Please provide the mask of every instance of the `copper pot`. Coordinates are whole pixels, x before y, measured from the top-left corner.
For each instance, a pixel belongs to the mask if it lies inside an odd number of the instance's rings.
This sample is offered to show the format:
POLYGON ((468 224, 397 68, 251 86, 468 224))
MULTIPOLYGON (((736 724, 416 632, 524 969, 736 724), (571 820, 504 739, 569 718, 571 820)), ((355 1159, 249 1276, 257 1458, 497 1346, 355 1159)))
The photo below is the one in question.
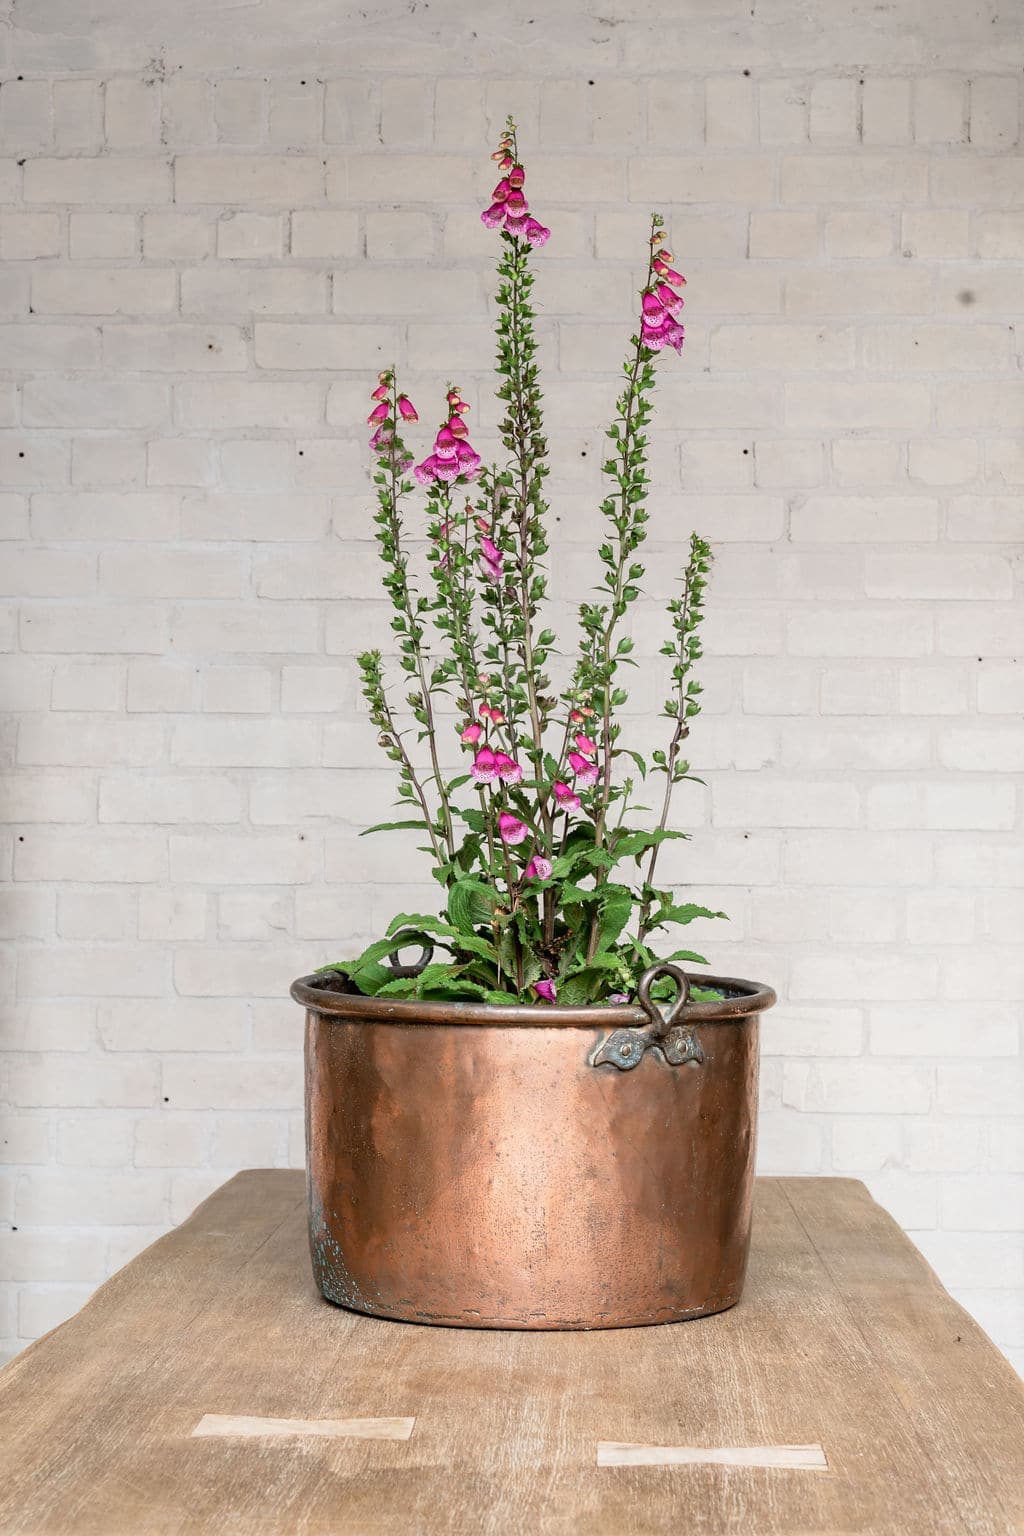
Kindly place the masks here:
POLYGON ((749 1247, 757 1101, 758 1014, 776 1001, 771 989, 748 981, 701 976, 700 983, 722 990, 722 1001, 689 1002, 689 982, 678 966, 662 965, 644 975, 638 1007, 495 1006, 369 998, 346 991, 342 975, 328 972, 296 980, 290 992, 306 1011, 306 1116, 311 1255, 317 1283, 328 1300, 376 1316, 454 1326, 524 1329, 586 1329, 658 1323, 714 1314, 740 1298, 749 1247), (652 979, 666 972, 676 977, 680 993, 667 1013, 649 999, 652 979))

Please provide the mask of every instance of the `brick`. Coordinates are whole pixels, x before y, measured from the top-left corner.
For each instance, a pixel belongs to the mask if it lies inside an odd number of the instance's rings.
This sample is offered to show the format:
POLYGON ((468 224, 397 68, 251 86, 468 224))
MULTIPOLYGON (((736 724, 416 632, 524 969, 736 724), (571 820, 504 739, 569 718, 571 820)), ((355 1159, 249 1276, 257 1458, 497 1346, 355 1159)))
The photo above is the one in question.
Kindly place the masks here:
POLYGON ((1015 723, 1004 728, 995 726, 960 729, 951 727, 939 737, 939 762, 946 767, 963 771, 1020 773, 1024 768, 1024 731, 1015 723))
POLYGON ((100 1282, 106 1275, 104 1264, 105 1240, 101 1234, 28 1231, 19 1230, 0 1234, 0 1268, 10 1281, 29 1281, 35 1284, 56 1281, 82 1280, 100 1282))
POLYGON ((868 555, 866 563, 865 590, 868 597, 895 598, 1005 599, 1012 595, 1013 575, 1008 561, 1000 555, 961 555, 954 564, 945 556, 927 552, 904 554, 894 552, 883 556, 868 555))
POLYGON ((869 428, 921 430, 929 424, 931 412, 930 390, 923 383, 854 382, 822 381, 815 383, 789 382, 784 385, 785 424, 799 429, 814 428, 869 428))
POLYGON ((300 1106, 302 1099, 302 1079, 293 1062, 249 1060, 243 1075, 234 1063, 222 1064, 203 1057, 169 1059, 164 1066, 164 1087, 172 1105, 182 1109, 288 1109, 300 1106))
POLYGON ((909 442, 909 472, 911 477, 930 485, 954 485, 973 479, 978 469, 978 444, 969 438, 948 439, 933 437, 909 442))
POLYGON ((163 774, 143 777, 116 774, 100 778, 98 821, 105 823, 171 824, 177 825, 195 822, 220 824, 240 821, 241 816, 241 797, 237 786, 227 778, 191 776, 179 777, 163 774))
POLYGON ((812 143, 857 143, 859 136, 859 92, 857 78, 820 79, 812 83, 809 102, 809 130, 812 143))
POLYGON ((901 224, 901 249, 904 256, 922 258, 960 258, 969 255, 969 220, 967 210, 949 209, 912 209, 903 214, 901 224))
POLYGON ((321 422, 323 415, 323 398, 321 385, 306 383, 204 381, 179 385, 176 390, 176 410, 182 426, 210 429, 229 429, 243 427, 269 427, 284 430, 295 428, 309 430, 321 422))
POLYGON ((192 605, 174 610, 171 621, 171 644, 180 654, 199 653, 205 656, 212 652, 268 654, 300 654, 314 652, 317 648, 318 615, 308 606, 278 603, 271 605, 192 605))
MULTIPOLYGON (((774 202, 774 167, 768 157, 716 157, 685 158, 668 156, 660 158, 636 157, 628 163, 628 200, 648 203, 664 198, 665 186, 671 186, 675 203, 728 204, 764 204, 774 202)), ((618 191, 609 175, 605 198, 619 196, 618 191)))
POLYGON ((958 381, 940 384, 937 390, 937 422, 940 430, 963 432, 979 427, 987 434, 1018 431, 1024 414, 1024 382, 1006 379, 997 382, 981 380, 962 383, 958 381))
POLYGON ((299 203, 319 203, 323 201, 323 169, 321 161, 313 156, 287 155, 186 155, 177 157, 174 168, 175 202, 179 204, 214 204, 243 207, 259 205, 287 208, 299 203))
POLYGON ((5 260, 31 260, 61 255, 62 239, 59 216, 55 213, 43 212, 0 213, 0 256, 5 260))
POLYGON ((856 210, 828 215, 825 227, 825 245, 829 256, 844 258, 876 258, 889 256, 894 248, 894 221, 891 214, 872 210, 856 210))
POLYGON ((805 142, 808 135, 807 92, 801 87, 789 81, 765 81, 758 85, 758 117, 761 143, 765 145, 790 145, 805 142))
POLYGON ((264 542, 318 540, 326 535, 330 526, 330 508, 326 497, 293 493, 282 495, 240 495, 215 493, 208 496, 187 498, 182 509, 182 534, 189 539, 248 542, 255 539, 264 542))
POLYGON ((77 1171, 72 1175, 66 1167, 34 1171, 22 1181, 18 1191, 16 1213, 22 1222, 44 1225, 71 1225, 88 1228, 164 1222, 166 1214, 164 1180, 161 1175, 124 1171, 77 1171))
POLYGON ((206 80, 178 77, 164 80, 161 87, 161 141, 174 148, 204 144, 214 138, 211 87, 206 80))
POLYGON ((349 668, 318 665, 308 666, 292 666, 284 665, 281 676, 281 708, 283 713, 333 713, 353 707, 355 694, 355 675, 349 668))
POLYGON ((104 360, 109 367, 127 371, 144 371, 197 372, 246 370, 248 362, 248 349, 241 330, 237 327, 221 325, 200 326, 183 324, 156 326, 135 324, 103 327, 104 360))
POLYGON ((72 481, 76 486, 87 487, 102 486, 124 489, 143 485, 145 481, 145 444, 132 438, 92 438, 83 436, 72 440, 72 481))
POLYGON ((128 157, 102 158, 30 159, 25 166, 24 194, 26 202, 94 206, 152 205, 171 202, 171 164, 163 158, 128 157))
POLYGON ((217 228, 217 256, 226 259, 242 259, 279 258, 283 250, 284 227, 281 215, 234 212, 225 215, 219 220, 217 228))
POLYGON ((322 314, 326 306, 326 284, 324 275, 317 271, 298 269, 221 269, 198 268, 183 273, 181 283, 181 313, 215 316, 253 314, 281 314, 285 315, 322 314))
POLYGON ((911 81, 897 78, 871 77, 865 79, 862 92, 862 141, 868 145, 904 145, 911 141, 911 81))
POLYGON ((129 1162, 131 1155, 131 1124, 119 1117, 92 1114, 87 1116, 62 1118, 58 1126, 58 1161, 76 1167, 119 1167, 129 1162))
POLYGON ((1024 181, 1024 161, 1014 156, 1000 158, 971 155, 948 155, 934 162, 931 173, 933 201, 939 205, 962 206, 974 209, 987 204, 1013 209, 1018 208, 1024 181))
POLYGON ((847 1114, 864 1112, 910 1114, 927 1112, 932 1102, 934 1072, 930 1067, 879 1063, 858 1059, 832 1063, 785 1062, 783 1076, 783 1104, 802 1110, 847 1114))
POLYGON ((1019 497, 985 496, 958 496, 951 498, 947 524, 947 537, 954 541, 964 541, 994 543, 1019 543, 1024 532, 1024 514, 1019 497))
POLYGON ((302 721, 264 721, 242 720, 217 721, 207 718, 179 722, 174 729, 171 746, 171 761, 184 766, 245 767, 295 767, 313 766, 318 759, 318 741, 315 726, 302 721))
POLYGON ((748 253, 751 258, 788 259, 811 259, 817 256, 819 243, 817 214, 812 212, 765 210, 753 212, 750 216, 749 244, 748 253))
POLYGON ((95 806, 95 788, 83 774, 41 773, 37 771, 30 774, 7 773, 0 780, 0 822, 65 823, 83 822, 93 817, 95 806))
POLYGON ((120 148, 150 147, 159 141, 158 92, 153 80, 137 80, 123 77, 109 80, 106 85, 104 101, 104 136, 109 145, 120 148))
POLYGON ((821 675, 820 707, 822 715, 889 715, 895 711, 897 684, 895 669, 888 667, 870 667, 859 665, 847 668, 828 667, 821 675))
POLYGON ((306 77, 298 80, 286 77, 272 80, 271 85, 269 115, 269 139, 272 144, 292 147, 314 144, 320 141, 323 120, 322 86, 319 80, 306 77))
POLYGON ((802 203, 818 206, 836 202, 844 204, 860 202, 896 205, 926 201, 928 192, 928 164, 924 157, 909 155, 885 155, 863 152, 855 156, 810 154, 797 157, 784 157, 781 163, 781 199, 783 203, 802 203))
POLYGON ((250 885, 257 880, 277 884, 306 883, 315 876, 319 862, 319 850, 315 842, 300 834, 296 836, 255 836, 248 833, 231 836, 207 833, 170 837, 171 880, 182 883, 250 885))
POLYGON ((850 329, 830 329, 817 325, 786 324, 749 326, 727 325, 717 328, 711 335, 710 354, 712 366, 725 369, 778 369, 788 371, 850 369, 854 361, 854 332, 850 329))
POLYGON ((902 714, 946 715, 962 713, 967 710, 968 690, 967 672, 963 669, 951 666, 947 660, 937 664, 899 667, 899 707, 902 714))
POLYGON ((956 76, 917 79, 915 91, 914 116, 915 141, 920 144, 948 144, 962 142, 965 138, 966 115, 965 82, 956 76))
MULTIPOLYGON (((380 85, 374 78, 357 77, 328 81, 325 90, 325 122, 324 135, 326 143, 349 145, 367 145, 378 141, 380 118, 380 85)), ((463 132, 456 147, 463 147, 466 141, 463 132)))
POLYGON ((899 497, 809 496, 791 511, 791 538, 813 542, 863 543, 935 541, 938 536, 938 502, 926 497, 899 497))
POLYGON ((943 1225, 967 1232, 978 1231, 999 1231, 1005 1226, 1008 1212, 1019 1212, 1024 1206, 1024 1175, 985 1173, 950 1176, 944 1181, 942 1207, 943 1225))
POLYGON ((122 494, 116 497, 96 492, 72 492, 34 496, 32 504, 32 527, 37 537, 53 540, 83 541, 106 540, 146 540, 172 539, 178 534, 179 518, 177 498, 159 493, 122 494))
MULTIPOLYGON (((873 1005, 869 1011, 869 1049, 872 1055, 958 1058, 962 1052, 965 1021, 958 1013, 935 1006, 873 1005)), ((1018 1054, 1017 1024, 1009 1010, 994 1010, 970 1021, 971 1051, 975 1057, 1012 1057, 1018 1054)), ((959 1167, 964 1166, 962 1148, 959 1167)), ((934 1133, 938 1127, 928 1127, 934 1133)))
POLYGON ((978 681, 978 708, 980 713, 1011 714, 1024 713, 1024 668, 1018 665, 988 668, 980 674, 978 681))
MULTIPOLYGON (((327 198, 332 203, 350 200, 378 206, 382 203, 436 203, 436 188, 444 186, 448 202, 475 200, 480 196, 480 172, 478 160, 447 155, 360 154, 354 152, 345 162, 327 161, 327 198)), ((548 200, 561 194, 551 189, 550 160, 545 160, 544 171, 536 171, 536 197, 540 199, 545 186, 548 200)), ((595 176, 602 173, 595 168, 595 176)))
POLYGON ((94 889, 85 890, 62 890, 59 895, 57 928, 62 939, 134 939, 137 931, 137 896, 135 892, 118 889, 94 889))
POLYGON ((1012 259, 1024 257, 1024 212, 988 212, 978 214, 975 219, 976 243, 976 255, 986 259, 1012 259))
POLYGON ((174 212, 156 212, 143 215, 143 250, 145 258, 156 260, 200 260, 212 251, 215 227, 204 216, 174 212))
POLYGON ((214 85, 214 118, 217 139, 226 143, 256 144, 264 137, 268 94, 265 82, 259 79, 218 79, 214 85))
POLYGON ((705 99, 706 107, 705 136, 708 144, 723 147, 740 147, 753 143, 755 139, 754 112, 754 84, 752 79, 737 74, 723 77, 710 77, 705 82, 705 99))
POLYGON ((931 287, 929 275, 916 269, 904 268, 888 272, 884 284, 879 284, 876 273, 863 271, 848 272, 837 269, 794 271, 786 279, 784 306, 787 314, 816 316, 894 313, 901 315, 925 312, 931 308, 931 287))
POLYGON ((203 1121, 199 1117, 166 1113, 134 1121, 134 1148, 133 1161, 136 1168, 173 1168, 195 1166, 202 1162, 205 1142, 203 1121))
POLYGON ((102 138, 102 99, 98 81, 86 78, 54 79, 52 90, 54 141, 59 150, 99 149, 102 138))
POLYGON ((277 370, 347 370, 376 371, 385 366, 398 350, 398 327, 314 322, 304 325, 264 322, 255 327, 255 359, 259 367, 277 370))
MULTIPOLYGON (((31 881, 51 880, 66 881, 117 881, 134 883, 157 879, 166 871, 165 839, 160 832, 123 834, 101 832, 93 827, 87 831, 52 830, 40 828, 28 833, 17 846, 15 861, 15 879, 31 881)), ((125 725, 121 723, 120 740, 125 740, 125 725)))
POLYGON ((101 428, 124 430, 159 426, 168 419, 170 410, 169 391, 165 385, 138 381, 58 379, 29 380, 23 387, 23 420, 26 426, 46 427, 101 428))
POLYGON ((99 1037, 105 1050, 114 1053, 152 1051, 170 1053, 199 1051, 228 1052, 243 1049, 247 1036, 248 1007, 244 1002, 228 1003, 199 1000, 132 998, 100 1002, 97 1023, 99 1037))
MULTIPOLYGON (((141 652, 162 653, 167 643, 168 624, 166 614, 154 606, 123 604, 108 609, 97 606, 24 604, 21 611, 20 632, 23 649, 48 653, 78 654, 83 651, 98 654, 115 654, 141 652)), ((56 721, 63 733, 68 733, 67 721, 56 721)))
POLYGON ((272 707, 274 692, 274 675, 268 668, 229 666, 208 668, 203 679, 203 708, 211 712, 236 713, 269 713, 272 707))
POLYGON ((201 892, 177 892, 146 888, 139 892, 139 938, 143 940, 170 941, 198 940, 204 937, 206 928, 207 896, 201 892))
MULTIPOLYGON (((358 253, 359 228, 357 215, 351 211, 300 211, 293 212, 291 219, 290 250, 293 257, 307 258, 334 257, 355 257, 358 253)), ((378 231, 387 225, 373 225, 371 221, 398 220, 401 227, 410 228, 410 221, 420 220, 429 226, 429 216, 394 212, 390 214, 374 213, 367 214, 368 253, 371 257, 406 254, 402 251, 389 252, 370 246, 371 232, 375 226, 378 231)))
POLYGON ((859 814, 859 796, 853 785, 825 783, 789 778, 782 781, 763 774, 755 785, 729 780, 714 784, 712 798, 712 820, 715 825, 726 827, 848 827, 857 825, 859 814))
POLYGON ((0 150, 22 154, 48 148, 52 141, 51 99, 49 83, 44 80, 26 81, 19 79, 5 79, 0 96, 0 150))
POLYGON ((69 663, 59 665, 54 669, 50 706, 55 709, 116 711, 122 707, 124 696, 124 667, 119 661, 101 662, 69 663))

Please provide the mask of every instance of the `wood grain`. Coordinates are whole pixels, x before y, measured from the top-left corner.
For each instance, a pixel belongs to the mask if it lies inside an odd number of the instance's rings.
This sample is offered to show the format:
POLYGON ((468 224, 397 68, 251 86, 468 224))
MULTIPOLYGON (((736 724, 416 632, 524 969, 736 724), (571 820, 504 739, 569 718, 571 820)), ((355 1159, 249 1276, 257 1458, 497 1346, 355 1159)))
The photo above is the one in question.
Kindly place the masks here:
POLYGON ((654 1446, 609 1442, 600 1442, 597 1448, 596 1464, 600 1467, 711 1465, 773 1468, 803 1471, 828 1471, 828 1462, 821 1445, 724 1447, 677 1446, 654 1446))
POLYGON ((441 1329, 383 1321, 335 1309, 316 1295, 309 1271, 302 1172, 241 1173, 190 1218, 107 1283, 78 1315, 0 1371, 0 1532, 10 1536, 342 1536, 655 1536, 677 1528, 692 1536, 946 1536, 1011 1536, 1024 1531, 1024 1386, 860 1184, 844 1180, 760 1180, 753 1254, 745 1299, 730 1312, 692 1323, 587 1334, 540 1334, 441 1329), (600 1442, 646 1447, 824 1447, 829 1472, 718 1464, 595 1466, 600 1442), (192 1435, 203 1415, 286 1420, 416 1419, 415 1434, 403 1441, 313 1435, 192 1435))
POLYGON ((192 1430, 192 1438, 215 1436, 256 1438, 298 1436, 399 1440, 409 1440, 415 1425, 415 1418, 321 1419, 278 1418, 257 1416, 206 1414, 192 1430))

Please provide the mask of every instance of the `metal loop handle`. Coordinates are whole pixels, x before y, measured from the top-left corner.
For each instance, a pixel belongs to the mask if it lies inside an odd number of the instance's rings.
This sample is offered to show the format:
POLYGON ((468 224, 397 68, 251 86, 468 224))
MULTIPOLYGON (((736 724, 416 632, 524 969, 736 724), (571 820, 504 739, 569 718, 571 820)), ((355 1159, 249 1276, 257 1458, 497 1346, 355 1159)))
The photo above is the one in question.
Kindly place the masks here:
POLYGON ((395 948, 389 952, 387 959, 389 967, 393 970, 407 976, 418 974, 424 970, 433 957, 434 943, 421 932, 412 928, 401 930, 393 936, 395 941, 395 948), (419 959, 410 966, 403 966, 400 961, 400 950, 412 943, 419 943, 421 947, 419 959))
POLYGON ((654 1024, 657 1038, 662 1039, 668 1034, 685 1008, 690 996, 690 981, 682 967, 669 961, 653 965, 643 973, 638 986, 638 1000, 654 1024), (663 1013, 651 996, 651 986, 662 976, 670 977, 678 985, 678 995, 667 1011, 663 1013))

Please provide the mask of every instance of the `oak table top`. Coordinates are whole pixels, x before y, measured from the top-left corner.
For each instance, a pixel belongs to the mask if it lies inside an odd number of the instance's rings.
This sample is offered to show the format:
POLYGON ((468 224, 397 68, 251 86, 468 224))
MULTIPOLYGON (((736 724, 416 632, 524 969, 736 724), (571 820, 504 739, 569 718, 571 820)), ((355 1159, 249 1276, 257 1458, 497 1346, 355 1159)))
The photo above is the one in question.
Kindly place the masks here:
POLYGON ((951 1299, 913 1246, 856 1180, 759 1179, 747 1293, 738 1307, 717 1317, 639 1329, 564 1334, 446 1329, 373 1319, 332 1307, 314 1289, 307 1256, 302 1172, 245 1171, 217 1191, 190 1219, 113 1277, 77 1315, 0 1371, 0 1532, 52 1536, 463 1536, 645 1536, 656 1533, 816 1536, 1024 1533, 1024 1386, 983 1333, 951 1299))

